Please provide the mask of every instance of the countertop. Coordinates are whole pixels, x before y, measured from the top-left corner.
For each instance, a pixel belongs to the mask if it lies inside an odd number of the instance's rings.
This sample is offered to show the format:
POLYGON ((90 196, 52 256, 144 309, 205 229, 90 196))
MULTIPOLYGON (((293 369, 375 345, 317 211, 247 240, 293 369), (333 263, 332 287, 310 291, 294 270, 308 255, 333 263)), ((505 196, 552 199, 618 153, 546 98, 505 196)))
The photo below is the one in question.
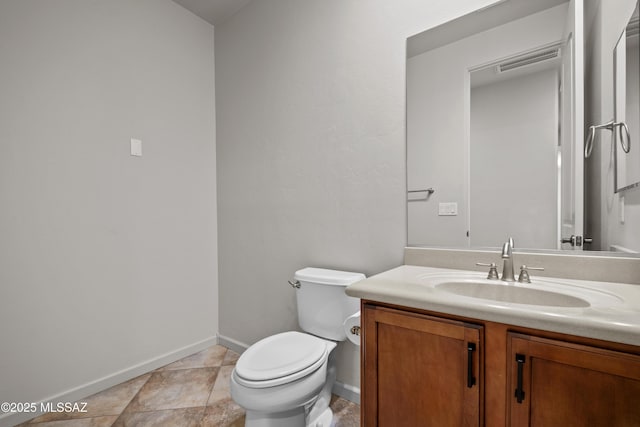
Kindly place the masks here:
POLYGON ((583 307, 570 307, 524 304, 492 300, 454 294, 438 288, 439 284, 449 281, 469 281, 490 283, 485 273, 443 268, 403 265, 368 278, 347 287, 346 292, 350 296, 368 300, 488 321, 634 345, 640 345, 640 285, 630 284, 545 277, 541 278, 532 277, 532 284, 493 282, 508 286, 526 287, 557 292, 585 299, 590 305, 583 307))

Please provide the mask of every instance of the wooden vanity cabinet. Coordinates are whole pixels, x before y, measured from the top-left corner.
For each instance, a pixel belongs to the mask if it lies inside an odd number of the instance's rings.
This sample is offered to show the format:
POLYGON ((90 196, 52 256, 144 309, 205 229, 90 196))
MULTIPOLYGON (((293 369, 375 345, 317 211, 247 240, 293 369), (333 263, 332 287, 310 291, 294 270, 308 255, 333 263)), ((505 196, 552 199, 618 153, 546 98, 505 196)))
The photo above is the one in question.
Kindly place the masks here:
POLYGON ((362 394, 361 405, 362 425, 366 427, 463 426, 535 426, 539 427, 560 426, 640 426, 640 347, 524 328, 485 321, 462 318, 366 301, 362 307, 362 394))
POLYGON ((508 421, 510 426, 640 426, 640 356, 516 333, 508 333, 509 385, 513 393, 510 397, 508 421))
POLYGON ((362 425, 386 427, 411 426, 433 426, 444 427, 479 426, 481 418, 483 377, 481 369, 482 363, 482 326, 387 308, 364 304, 363 367, 364 397, 362 425))

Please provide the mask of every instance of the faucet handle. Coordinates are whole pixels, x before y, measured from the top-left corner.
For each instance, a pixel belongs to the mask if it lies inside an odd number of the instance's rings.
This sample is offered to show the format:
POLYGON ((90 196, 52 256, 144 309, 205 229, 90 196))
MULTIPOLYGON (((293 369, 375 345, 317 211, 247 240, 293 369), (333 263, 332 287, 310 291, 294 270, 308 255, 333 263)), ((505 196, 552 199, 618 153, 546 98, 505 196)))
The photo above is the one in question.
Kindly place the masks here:
POLYGON ((518 282, 521 283, 531 283, 530 274, 529 276, 528 270, 535 270, 542 271, 545 269, 541 267, 529 267, 523 264, 520 268, 520 273, 518 277, 518 282))
POLYGON ((489 267, 489 271, 488 274, 487 279, 496 280, 500 279, 499 278, 496 265, 495 263, 483 263, 477 262, 476 265, 478 266, 482 266, 489 267))

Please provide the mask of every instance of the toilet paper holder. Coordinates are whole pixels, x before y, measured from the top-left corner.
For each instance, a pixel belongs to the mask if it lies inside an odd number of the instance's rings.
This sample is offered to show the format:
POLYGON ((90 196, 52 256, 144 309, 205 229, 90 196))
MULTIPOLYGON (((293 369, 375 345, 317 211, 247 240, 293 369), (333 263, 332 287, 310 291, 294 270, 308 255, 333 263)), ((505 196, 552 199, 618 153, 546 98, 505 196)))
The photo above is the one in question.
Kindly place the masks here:
POLYGON ((347 339, 355 345, 358 346, 361 344, 361 336, 362 332, 360 318, 361 314, 360 310, 347 318, 343 323, 344 329, 344 333, 347 339))

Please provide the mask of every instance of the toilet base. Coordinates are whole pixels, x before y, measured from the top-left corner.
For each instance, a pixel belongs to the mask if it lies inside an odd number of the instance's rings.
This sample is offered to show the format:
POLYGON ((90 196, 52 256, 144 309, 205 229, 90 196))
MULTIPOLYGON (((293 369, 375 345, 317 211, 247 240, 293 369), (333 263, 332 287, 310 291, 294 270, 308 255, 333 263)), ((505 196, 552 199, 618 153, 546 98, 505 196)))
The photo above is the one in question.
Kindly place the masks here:
POLYGON ((306 427, 331 427, 333 419, 333 413, 330 408, 326 408, 326 410, 315 419, 308 423, 306 427))
POLYGON ((276 426, 281 427, 299 427, 305 425, 305 415, 304 408, 296 408, 296 409, 284 412, 274 413, 264 413, 249 411, 246 412, 245 427, 272 427, 276 426))
POLYGON ((245 427, 303 427, 332 427, 333 413, 330 408, 326 408, 326 410, 313 420, 305 420, 305 415, 304 410, 297 409, 290 411, 278 413, 269 413, 269 414, 253 412, 246 412, 245 427))

